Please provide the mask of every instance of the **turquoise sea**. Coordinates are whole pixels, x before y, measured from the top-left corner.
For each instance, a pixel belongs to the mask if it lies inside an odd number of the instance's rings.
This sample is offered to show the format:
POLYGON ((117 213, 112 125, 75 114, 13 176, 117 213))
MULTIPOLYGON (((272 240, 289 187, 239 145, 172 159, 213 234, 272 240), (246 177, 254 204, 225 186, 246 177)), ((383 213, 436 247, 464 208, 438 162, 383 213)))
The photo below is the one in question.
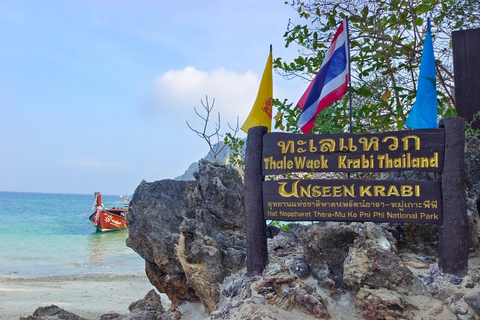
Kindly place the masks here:
MULTIPOLYGON (((115 274, 126 274, 144 272, 144 260, 132 250, 126 246, 125 242, 129 230, 112 231, 102 233, 97 231, 88 218, 91 213, 95 195, 63 194, 5 192, 0 192, 0 275, 51 275, 86 274, 108 273, 115 274)), ((118 195, 102 195, 102 202, 106 204, 123 199, 118 195)))

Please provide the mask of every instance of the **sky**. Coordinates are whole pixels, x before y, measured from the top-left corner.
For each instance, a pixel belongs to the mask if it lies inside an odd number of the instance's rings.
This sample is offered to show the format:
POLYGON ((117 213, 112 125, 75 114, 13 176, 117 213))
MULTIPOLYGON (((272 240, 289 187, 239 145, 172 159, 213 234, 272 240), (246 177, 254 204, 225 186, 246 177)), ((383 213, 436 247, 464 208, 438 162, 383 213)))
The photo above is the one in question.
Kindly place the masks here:
MULTIPOLYGON (((282 0, 138 1, 111 0, 27 1, 1 0, 0 5, 0 191, 94 194, 95 190, 107 194, 132 194, 143 179, 149 182, 181 176, 191 163, 205 156, 209 150, 207 143, 188 128, 186 122, 200 131, 204 123, 195 113, 194 109, 205 115, 201 102, 214 102, 213 115, 215 120, 220 112, 222 133, 229 132, 228 123, 235 127, 237 115, 241 127, 253 105, 268 55, 269 45, 273 44, 273 56, 290 61, 299 54, 294 47, 285 48, 284 34, 289 20, 300 20, 295 10, 282 0)), ((274 72, 274 97, 297 101, 309 84, 301 80, 286 80, 274 72)), ((247 135, 240 131, 237 135, 243 139, 247 135)))

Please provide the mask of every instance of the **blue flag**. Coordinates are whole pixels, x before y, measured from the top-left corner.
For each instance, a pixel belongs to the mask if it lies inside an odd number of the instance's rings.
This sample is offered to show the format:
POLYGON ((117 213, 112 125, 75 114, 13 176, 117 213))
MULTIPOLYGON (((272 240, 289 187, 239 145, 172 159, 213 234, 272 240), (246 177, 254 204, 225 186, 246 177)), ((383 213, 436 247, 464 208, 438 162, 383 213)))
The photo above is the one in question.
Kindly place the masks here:
POLYGON ((436 76, 435 61, 432 41, 431 32, 430 19, 428 19, 427 32, 424 44, 421 60, 417 91, 416 100, 410 111, 408 118, 404 125, 414 129, 438 128, 437 117, 437 103, 436 80, 436 76))

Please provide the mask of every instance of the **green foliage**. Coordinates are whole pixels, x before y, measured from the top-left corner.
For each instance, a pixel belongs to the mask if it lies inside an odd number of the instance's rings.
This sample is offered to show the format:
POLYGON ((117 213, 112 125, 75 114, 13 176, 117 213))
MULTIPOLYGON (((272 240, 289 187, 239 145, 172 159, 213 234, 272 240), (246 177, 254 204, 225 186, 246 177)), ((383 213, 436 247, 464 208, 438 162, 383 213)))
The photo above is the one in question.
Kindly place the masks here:
POLYGON ((270 226, 273 226, 277 227, 286 231, 290 231, 291 229, 287 223, 281 221, 275 220, 269 223, 270 226))
POLYGON ((466 122, 465 133, 466 136, 473 137, 480 137, 480 130, 472 128, 472 126, 473 122, 478 121, 480 121, 480 111, 479 111, 475 114, 474 115, 472 121, 468 122, 466 122))
POLYGON ((282 125, 282 122, 285 121, 286 123, 286 128, 283 128, 288 132, 297 133, 301 132, 297 125, 297 122, 300 115, 300 109, 292 107, 294 103, 288 103, 286 99, 282 102, 278 99, 274 99, 273 104, 281 115, 280 117, 276 117, 274 127, 279 129, 282 125))
MULTIPOLYGON (((305 22, 296 24, 290 21, 284 35, 286 48, 295 43, 301 47, 300 55, 289 63, 280 58, 274 60, 275 70, 288 79, 299 77, 310 81, 321 65, 328 47, 340 21, 349 16, 349 26, 352 79, 352 132, 379 132, 391 130, 402 130, 409 111, 415 100, 419 68, 428 17, 432 17, 432 30, 437 70, 438 112, 441 117, 452 115, 454 110, 453 87, 453 67, 451 53, 451 31, 456 29, 477 27, 480 22, 480 2, 476 0, 416 0, 412 1, 400 0, 314 0, 307 2, 294 0, 285 2, 292 6, 305 22)), ((336 103, 323 110, 317 118, 313 133, 345 132, 350 129, 348 95, 336 103)), ((282 114, 281 118, 276 120, 275 128, 281 128, 285 123, 285 130, 289 132, 300 132, 296 125, 300 111, 290 102, 276 100, 275 104, 282 114)))
POLYGON ((227 156, 229 157, 228 162, 230 166, 243 168, 245 164, 245 156, 244 154, 245 140, 236 137, 230 133, 226 133, 224 140, 224 144, 227 145, 232 152, 227 156))

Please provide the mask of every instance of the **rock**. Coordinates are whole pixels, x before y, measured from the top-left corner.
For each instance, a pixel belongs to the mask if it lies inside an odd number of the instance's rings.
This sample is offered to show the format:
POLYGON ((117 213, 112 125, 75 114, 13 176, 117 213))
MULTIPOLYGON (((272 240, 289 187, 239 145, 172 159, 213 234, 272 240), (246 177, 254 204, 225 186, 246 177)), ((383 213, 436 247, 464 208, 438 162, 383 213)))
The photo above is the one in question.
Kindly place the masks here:
POLYGON ((314 289, 301 281, 293 275, 268 278, 265 278, 260 282, 256 288, 257 292, 264 297, 268 304, 274 304, 283 309, 289 311, 296 307, 301 309, 317 318, 324 319, 330 317, 322 297, 316 293, 314 289))
POLYGON ((151 284, 160 292, 165 293, 168 297, 172 304, 172 308, 174 308, 186 301, 191 301, 195 302, 200 300, 194 290, 188 284, 185 274, 181 272, 170 274, 166 273, 155 264, 147 261, 145 270, 151 284))
POLYGON ((402 262, 411 267, 417 269, 427 269, 429 268, 429 264, 425 262, 420 260, 418 257, 401 255, 400 257, 401 257, 402 262))
POLYGON ((455 285, 459 285, 462 281, 462 278, 456 277, 457 276, 452 276, 450 280, 450 284, 451 283, 455 285))
MULTIPOLYGON (((128 237, 125 243, 141 256, 147 262, 154 265, 166 275, 181 279, 184 273, 173 249, 177 244, 180 236, 180 225, 187 215, 191 215, 193 210, 192 204, 185 200, 195 189, 196 183, 192 181, 163 180, 150 183, 144 181, 137 187, 130 203, 129 214, 127 215, 128 237)), ((184 286, 188 286, 185 280, 184 286)))
POLYGON ((243 272, 236 275, 231 276, 226 278, 223 284, 225 288, 222 293, 226 297, 231 298, 238 297, 241 299, 246 299, 251 297, 252 295, 251 285, 255 278, 246 277, 246 272, 243 272))
POLYGON ((65 310, 57 306, 52 304, 52 305, 45 307, 41 307, 37 308, 31 316, 26 317, 21 317, 20 320, 86 320, 86 319, 65 310))
POLYGON ((476 292, 475 294, 471 294, 464 297, 464 300, 470 308, 474 309, 473 310, 477 316, 480 316, 480 292, 476 292))
POLYGON ((303 283, 299 288, 299 289, 294 292, 294 298, 295 302, 298 306, 317 318, 324 319, 329 319, 330 316, 326 308, 325 303, 321 296, 316 293, 314 289, 303 283))
POLYGON ((150 290, 145 296, 144 298, 135 302, 131 303, 129 307, 130 313, 123 315, 117 313, 113 313, 105 314, 101 316, 100 320, 144 320, 173 319, 176 313, 169 313, 165 311, 162 305, 161 301, 161 297, 157 294, 155 290, 150 290))
POLYGON ((278 256, 289 255, 292 250, 289 249, 302 246, 301 240, 303 235, 305 235, 309 227, 298 224, 289 224, 287 230, 275 228, 279 230, 279 231, 275 233, 271 233, 274 235, 272 237, 267 239, 267 249, 269 253, 273 253, 278 256))
POLYGON ((470 136, 466 138, 465 158, 466 170, 466 182, 467 186, 471 186, 476 185, 480 183, 480 138, 477 136, 470 136))
POLYGON ((437 295, 440 291, 438 285, 434 283, 433 283, 426 285, 426 289, 428 293, 429 292, 432 295, 437 295))
POLYGON ((122 316, 121 314, 117 313, 110 313, 106 314, 103 314, 100 318, 100 320, 119 320, 122 316))
POLYGON ((311 273, 309 264, 302 258, 296 258, 298 259, 287 260, 287 262, 286 263, 290 270, 292 272, 296 275, 301 279, 304 279, 308 277, 311 273))
POLYGON ((406 223, 404 224, 397 224, 396 229, 400 235, 400 239, 398 242, 398 250, 401 252, 409 252, 424 255, 436 255, 438 251, 438 226, 429 224, 416 224, 406 223))
POLYGON ((131 304, 130 303, 129 309, 131 312, 140 311, 153 311, 159 314, 165 313, 165 309, 163 307, 160 295, 159 295, 154 291, 156 290, 151 290, 145 295, 144 299, 135 302, 131 304))
POLYGON ((288 237, 282 234, 278 234, 272 238, 267 239, 267 247, 269 252, 279 249, 283 249, 289 247, 290 247, 288 237))
POLYGON ((245 238, 243 184, 233 168, 222 165, 216 165, 202 159, 199 163, 199 170, 195 175, 196 181, 185 181, 163 180, 150 183, 143 181, 137 188, 132 198, 127 223, 129 230, 127 245, 146 260, 146 271, 151 283, 161 292, 165 292, 172 302, 172 310, 185 301, 201 301, 209 313, 213 311, 220 296, 219 285, 225 277, 244 267, 246 255, 245 251, 246 243, 245 238))
POLYGON ((355 291, 365 286, 374 289, 383 288, 396 290, 401 293, 405 292, 416 293, 424 290, 420 280, 414 277, 413 273, 409 270, 396 253, 395 240, 391 234, 379 226, 372 223, 366 223, 359 227, 359 236, 350 250, 344 262, 343 268, 344 272, 343 277, 345 283, 355 291), (388 250, 383 249, 387 246, 381 244, 383 238, 388 240, 391 245, 388 250))
POLYGON ((336 223, 329 223, 324 227, 315 225, 309 229, 304 240, 305 260, 310 266, 313 277, 323 286, 332 289, 332 282, 335 288, 344 288, 345 286, 343 279, 343 263, 348 254, 350 247, 353 246, 354 241, 358 235, 356 228, 351 225, 347 225, 336 223))
POLYGON ((455 303, 451 306, 450 306, 452 310, 453 311, 458 315, 467 315, 469 311, 468 306, 464 301, 460 301, 460 302, 455 303))
POLYGON ((433 283, 434 282, 434 278, 432 276, 428 276, 424 278, 424 285, 427 286, 433 283))
MULTIPOLYGON (((469 171, 466 171, 466 181, 467 185, 466 200, 466 206, 469 224, 469 254, 472 256, 476 256, 480 255, 480 242, 478 237, 480 230, 480 220, 479 213, 480 193, 480 176, 476 176, 469 171)), ((474 164, 465 162, 468 167, 474 166, 478 169, 479 166, 478 163, 474 164)), ((477 149, 475 157, 480 157, 480 151, 477 149)), ((477 144, 476 148, 480 148, 480 142, 477 137, 477 144)), ((467 151, 465 155, 466 156, 466 160, 471 157, 467 151)))
POLYGON ((281 264, 271 262, 273 263, 269 263, 265 268, 263 272, 263 276, 266 277, 272 277, 284 272, 284 269, 281 264))
POLYGON ((415 319, 413 312, 418 308, 407 302, 405 297, 399 293, 388 290, 384 288, 378 289, 373 289, 361 288, 357 294, 355 304, 356 309, 361 313, 362 318, 370 320, 383 319, 406 319, 411 320, 415 319))
POLYGON ((177 250, 177 256, 181 263, 188 281, 197 294, 209 313, 213 311, 220 295, 218 283, 222 281, 223 270, 221 268, 222 258, 219 246, 209 237, 196 236, 196 242, 192 249, 194 251, 192 260, 189 262, 188 253, 185 249, 186 243, 184 234, 182 232, 177 250), (194 261, 195 258, 200 259, 199 261, 194 261), (203 256, 197 255, 201 252, 203 256))
MULTIPOLYGON (((233 275, 226 277, 223 284, 222 297, 216 307, 215 311, 211 313, 210 319, 238 320, 243 319, 284 319, 295 318, 307 320, 320 319, 333 319, 328 309, 328 304, 322 295, 317 292, 316 282, 310 277, 304 280, 300 279, 289 267, 293 261, 291 256, 276 256, 274 251, 268 256, 275 262, 269 264, 262 275, 254 277, 245 277, 246 273, 245 269, 233 275)), ((295 251, 292 255, 298 260, 299 252, 295 251)))
POLYGON ((371 262, 367 255, 365 251, 356 250, 349 253, 348 257, 344 263, 344 282, 356 291, 361 287, 366 276, 371 273, 371 262))

